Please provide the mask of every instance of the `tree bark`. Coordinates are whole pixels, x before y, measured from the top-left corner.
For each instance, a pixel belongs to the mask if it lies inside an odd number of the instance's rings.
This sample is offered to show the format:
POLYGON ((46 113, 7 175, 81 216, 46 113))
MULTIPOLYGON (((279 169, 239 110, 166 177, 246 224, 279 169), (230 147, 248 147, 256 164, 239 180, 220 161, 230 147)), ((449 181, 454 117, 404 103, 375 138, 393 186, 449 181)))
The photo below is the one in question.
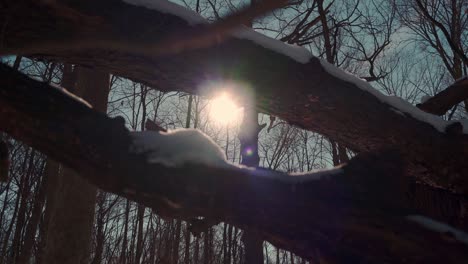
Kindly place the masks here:
POLYGON ((143 233, 144 217, 145 207, 141 205, 139 205, 137 211, 137 223, 138 227, 137 232, 137 237, 135 255, 135 259, 134 264, 139 264, 140 262, 143 250, 143 233))
MULTIPOLYGON (((242 122, 239 129, 240 129, 238 136, 240 142, 241 158, 241 164, 251 167, 258 167, 260 162, 258 150, 258 137, 260 132, 263 127, 259 126, 258 121, 258 113, 255 108, 256 102, 256 96, 252 93, 244 103, 244 113, 242 122)), ((254 234, 244 231, 242 239, 244 246, 245 257, 243 263, 248 264, 263 264, 263 240, 254 234)), ((249 5, 253 7, 264 1, 258 0, 251 0, 249 5)), ((253 19, 251 19, 247 25, 248 27, 252 28, 253 24, 253 19)))
POLYGON ((186 225, 185 233, 185 240, 184 257, 184 264, 190 264, 190 252, 191 236, 189 228, 188 230, 188 225, 186 225))
MULTIPOLYGON (((209 45, 168 56, 152 53, 163 39, 173 36, 174 32, 203 31, 204 26, 192 26, 178 17, 142 7, 133 6, 117 0, 73 1, 65 8, 32 1, 16 9, 6 9, 6 14, 25 22, 4 24, 4 42, 0 52, 15 51, 43 58, 65 61, 82 65, 102 67, 114 74, 126 77, 166 91, 173 90, 195 93, 202 92, 197 89, 204 80, 202 76, 213 76, 217 79, 224 78, 250 84, 258 96, 257 108, 262 112, 274 115, 302 128, 319 133, 356 152, 379 151, 386 148, 400 149, 408 162, 407 173, 432 186, 440 187, 461 193, 468 193, 468 166, 465 161, 467 144, 458 144, 460 140, 467 142, 464 135, 449 135, 440 132, 430 125, 407 114, 399 115, 392 107, 353 84, 333 76, 324 69, 318 59, 313 58, 306 63, 299 63, 286 56, 264 48, 248 40, 227 37, 215 39, 209 45), (109 11, 108 5, 114 7, 109 11), (126 21, 132 21, 131 26, 126 21), (155 30, 154 25, 159 25, 155 30)), ((235 92, 243 93, 240 88, 235 92)))
POLYGON ((125 214, 124 223, 123 240, 120 255, 119 259, 119 263, 125 264, 126 262, 127 264, 127 258, 128 230, 128 226, 130 210, 130 201, 128 200, 126 201, 125 214))
POLYGON ((437 115, 443 115, 454 106, 468 99, 468 77, 464 77, 437 94, 430 98, 426 101, 422 103, 417 105, 417 107, 423 110, 423 111, 437 115))
POLYGON ((16 56, 13 66, 14 69, 18 70, 21 63, 22 57, 23 56, 16 56))
MULTIPOLYGON (((48 225, 47 238, 44 259, 45 263, 75 263, 79 264, 88 262, 90 257, 90 246, 94 217, 94 213, 96 194, 96 187, 92 185, 85 179, 78 175, 74 170, 64 167, 62 170, 62 177, 57 178, 55 184, 54 189, 49 190, 48 200, 54 200, 52 211, 48 225)), ((105 112, 107 108, 107 97, 109 90, 109 74, 101 71, 82 68, 78 68, 76 86, 73 90, 74 93, 88 100, 97 111, 105 112)), ((69 82, 70 76, 64 76, 65 81, 69 82)))
POLYGON ((96 224, 96 229, 95 227, 96 233, 95 246, 94 255, 93 259, 91 263, 94 264, 100 264, 102 260, 102 256, 104 249, 105 238, 104 229, 105 221, 104 216, 105 218, 105 213, 104 206, 106 198, 106 194, 103 192, 99 192, 97 196, 97 204, 98 206, 96 224))
MULTIPOLYGON (((28 78, 5 66, 0 66, 0 128, 17 139, 24 141, 53 158, 80 172, 83 177, 101 188, 134 200, 152 208, 161 215, 189 220, 201 216, 233 224, 238 227, 258 234, 275 245, 309 259, 314 259, 317 247, 323 259, 340 263, 352 261, 373 263, 390 262, 435 263, 459 263, 468 257, 465 246, 455 240, 447 240, 445 235, 424 228, 404 217, 420 212, 412 207, 407 194, 415 183, 404 174, 405 170, 400 158, 404 161, 406 156, 392 153, 360 154, 335 174, 315 174, 309 175, 313 180, 305 180, 298 185, 284 179, 291 176, 260 169, 236 168, 226 169, 194 164, 173 168, 147 162, 146 157, 130 152, 131 135, 119 119, 111 119, 48 85, 28 78)), ((457 144, 464 144, 463 138, 457 138, 457 144)))

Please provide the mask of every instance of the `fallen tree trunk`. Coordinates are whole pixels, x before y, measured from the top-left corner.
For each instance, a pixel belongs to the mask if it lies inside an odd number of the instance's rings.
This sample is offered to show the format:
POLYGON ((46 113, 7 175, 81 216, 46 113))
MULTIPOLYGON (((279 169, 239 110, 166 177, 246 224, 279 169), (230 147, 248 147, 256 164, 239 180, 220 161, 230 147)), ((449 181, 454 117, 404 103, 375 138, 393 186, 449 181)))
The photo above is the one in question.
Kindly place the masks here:
POLYGON ((154 209, 157 213, 167 217, 181 218, 195 223, 202 222, 201 226, 224 221, 255 233, 274 244, 311 260, 322 259, 339 263, 359 262, 374 263, 390 262, 401 263, 463 263, 468 256, 467 246, 458 241, 457 233, 440 233, 423 227, 408 218, 409 214, 417 213, 408 202, 408 195, 411 191, 411 179, 404 175, 404 165, 398 152, 391 151, 377 155, 360 155, 340 170, 300 176, 288 176, 277 172, 236 167, 222 168, 198 164, 188 164, 178 167, 169 167, 149 162, 146 155, 132 152, 132 135, 119 118, 112 119, 92 109, 86 104, 56 88, 29 78, 4 65, 0 65, 0 129, 76 170, 88 180, 102 189, 131 199, 154 209), (299 177, 300 181, 291 181, 291 177, 299 177))
POLYGON ((3 17, 1 54, 10 53, 29 55, 93 67, 99 67, 114 74, 127 77, 164 91, 182 91, 192 93, 201 93, 200 87, 213 80, 229 79, 253 89, 258 97, 258 107, 262 112, 274 115, 302 128, 320 133, 340 143, 357 152, 378 151, 388 148, 399 149, 408 165, 406 173, 428 184, 468 195, 468 136, 461 133, 460 124, 454 124, 445 134, 427 123, 419 120, 381 101, 377 97, 353 84, 329 73, 315 57, 304 63, 300 63, 284 55, 244 39, 232 38, 225 34, 207 39, 198 40, 196 36, 204 32, 204 25, 191 25, 179 17, 115 0, 91 1, 4 1, 3 17), (23 23, 7 23, 12 17, 23 23), (184 44, 183 39, 194 40, 184 44))

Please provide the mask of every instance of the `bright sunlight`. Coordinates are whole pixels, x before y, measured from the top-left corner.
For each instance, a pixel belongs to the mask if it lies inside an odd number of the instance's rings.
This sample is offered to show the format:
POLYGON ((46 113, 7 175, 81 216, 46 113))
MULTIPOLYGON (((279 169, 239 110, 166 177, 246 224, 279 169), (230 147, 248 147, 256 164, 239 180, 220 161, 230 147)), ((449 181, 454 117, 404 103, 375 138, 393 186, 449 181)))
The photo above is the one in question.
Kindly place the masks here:
POLYGON ((224 92, 219 95, 210 101, 210 117, 215 121, 220 124, 225 125, 239 120, 241 111, 239 107, 234 102, 229 94, 224 92))

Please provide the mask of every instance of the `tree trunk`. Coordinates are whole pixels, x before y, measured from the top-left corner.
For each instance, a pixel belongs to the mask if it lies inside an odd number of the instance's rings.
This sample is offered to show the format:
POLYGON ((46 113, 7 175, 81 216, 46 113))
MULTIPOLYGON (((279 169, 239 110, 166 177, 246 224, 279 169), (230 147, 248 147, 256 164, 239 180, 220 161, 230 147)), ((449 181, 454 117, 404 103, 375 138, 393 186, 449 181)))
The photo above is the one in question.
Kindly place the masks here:
MULTIPOLYGON (((258 142, 258 135, 262 128, 258 123, 258 114, 254 107, 255 98, 249 98, 252 100, 246 104, 244 108, 244 115, 242 123, 240 127, 239 138, 241 145, 241 164, 251 167, 256 167, 259 165, 258 142)), ((255 235, 244 231, 242 239, 244 245, 245 257, 244 259, 246 264, 263 264, 263 243, 262 239, 255 235)))
MULTIPOLYGON (((198 216, 214 216, 219 219, 259 233, 274 244, 308 258, 313 257, 316 247, 326 250, 319 253, 327 259, 342 262, 349 259, 350 254, 356 262, 375 257, 388 263, 410 258, 415 263, 434 263, 443 259, 456 263, 465 258, 466 251, 460 251, 462 245, 453 240, 445 240, 437 234, 418 226, 413 220, 405 218, 409 214, 420 214, 410 207, 406 201, 410 179, 402 172, 401 155, 389 155, 385 153, 360 154, 347 165, 330 173, 312 173, 299 184, 289 183, 290 176, 266 170, 239 168, 231 170, 196 164, 169 169, 159 164, 147 164, 146 159, 133 156, 129 152, 129 138, 134 135, 123 128, 123 124, 115 125, 115 121, 100 114, 46 84, 40 84, 0 65, 1 80, 7 84, 1 86, 0 101, 4 111, 0 111, 0 123, 5 131, 82 172, 91 172, 83 176, 105 189, 133 199, 151 207, 162 214, 180 218, 198 216), (165 207, 175 203, 184 208, 175 212, 165 207), (91 147, 98 156, 81 155, 89 152, 91 147), (163 203, 161 198, 168 197, 174 202, 163 203), (41 106, 41 115, 31 111, 41 106), (96 162, 97 157, 105 157, 104 163, 96 162), (212 197, 213 203, 207 204, 207 197, 212 197), (334 245, 333 250, 328 250, 330 243, 334 245), (92 123, 92 128, 81 128, 92 123), (106 135, 110 135, 108 140, 101 140, 106 135)), ((464 142, 462 138, 454 140, 463 146, 464 142)), ((420 137, 411 139, 421 142, 420 137)))
MULTIPOLYGON (((364 83, 354 84, 330 73, 317 58, 312 57, 303 63, 248 40, 234 37, 214 38, 207 46, 165 56, 164 62, 150 50, 159 44, 162 38, 170 37, 175 32, 200 32, 179 17, 119 1, 104 0, 100 1, 81 1, 68 5, 60 5, 55 1, 29 1, 20 8, 11 8, 5 13, 22 21, 21 26, 16 23, 4 23, 5 42, 0 49, 1 54, 26 54, 39 56, 43 58, 70 62, 82 65, 104 67, 113 73, 160 88, 165 91, 174 90, 192 93, 199 93, 200 76, 218 75, 243 83, 249 83, 259 96, 258 106, 260 111, 280 117, 292 124, 324 135, 356 152, 378 151, 382 149, 393 148, 401 150, 409 164, 407 172, 422 182, 461 193, 468 190, 464 189, 466 169, 461 163, 466 163, 461 144, 451 144, 442 133, 430 125, 407 114, 402 115, 387 103, 381 101, 376 95, 357 87, 364 83), (88 48, 83 53, 83 46, 77 44, 76 36, 87 32, 80 40, 88 48), (154 34, 154 25, 168 25, 158 27, 158 34, 154 34), (104 8, 112 2, 112 10, 104 8), (144 44, 140 36, 145 36, 144 44), (122 28, 123 23, 129 26, 122 28), (240 65, 243 71, 238 71, 240 65), (125 21, 132 21, 131 25, 125 21)), ((339 76, 345 73, 337 70, 339 76)))
POLYGON ((57 175, 58 171, 58 164, 50 158, 46 161, 46 166, 38 192, 35 198, 30 220, 29 221, 26 230, 23 247, 17 264, 25 264, 29 263, 36 235, 36 231, 42 214, 42 210, 44 205, 46 193, 46 188, 48 185, 48 180, 51 174, 57 175))
POLYGON ((203 259, 202 263, 205 264, 210 264, 210 247, 211 249, 210 240, 210 231, 212 230, 208 229, 210 230, 206 230, 203 235, 204 239, 203 248, 203 259))
POLYGON ((229 264, 231 263, 233 248, 233 243, 234 245, 233 238, 233 227, 232 225, 228 225, 228 242, 227 259, 226 263, 229 264))
MULTIPOLYGON (((90 244, 93 225, 96 194, 96 188, 87 181, 72 170, 67 168, 63 168, 62 177, 57 178, 55 184, 54 189, 48 191, 48 200, 55 200, 49 205, 53 206, 48 225, 46 246, 44 258, 44 263, 66 263, 75 264, 88 263, 90 256, 90 244)), ((109 74, 95 69, 75 68, 77 71, 77 81, 74 93, 81 96, 92 104, 94 109, 102 112, 106 112, 107 106, 107 98, 109 90, 109 74)), ((65 87, 74 87, 68 82, 72 76, 64 76, 65 87)))
POLYGON ((145 207, 141 205, 138 205, 137 214, 137 221, 138 225, 137 236, 136 246, 135 255, 135 259, 134 264, 139 264, 143 250, 143 231, 145 207))
POLYGON ((222 244, 221 251, 222 249, 222 262, 223 264, 227 264, 227 224, 224 223, 223 226, 222 244))
POLYGON ((188 228, 188 224, 187 223, 185 230, 185 247, 184 260, 184 264, 190 264, 190 250, 191 236, 190 232, 188 228))
POLYGON ((128 235, 128 226, 130 210, 130 201, 128 200, 126 201, 125 214, 124 223, 123 240, 120 254, 119 263, 124 264, 126 263, 127 255, 126 256, 127 251, 128 235))
MULTIPOLYGON (((251 95, 244 106, 244 115, 242 123, 240 127, 239 138, 241 145, 241 164, 251 167, 255 167, 259 166, 258 141, 258 136, 261 129, 258 123, 258 113, 255 108, 256 103, 256 99, 254 95, 251 95)), ((250 234, 244 231, 242 240, 244 244, 245 257, 244 259, 246 264, 263 264, 263 242, 260 238, 253 234, 250 234)), ((251 0, 250 6, 254 6, 259 0, 251 0)), ((252 27, 253 21, 252 21, 246 26, 252 27)))
POLYGON ((176 221, 176 227, 174 235, 174 241, 172 252, 172 264, 177 264, 179 261, 179 247, 180 243, 181 227, 181 220, 179 219, 177 220, 176 221))
POLYGON ((18 70, 22 59, 22 56, 16 56, 13 66, 14 69, 18 70))
POLYGON ((200 263, 198 262, 199 260, 199 254, 200 240, 199 242, 200 235, 198 235, 197 237, 196 235, 195 241, 195 245, 194 254, 193 263, 200 263))
POLYGON ((23 172, 22 180, 21 180, 19 188, 20 188, 20 192, 17 194, 21 200, 16 220, 15 226, 15 230, 12 242, 12 250, 10 256, 10 263, 17 262, 20 253, 21 245, 22 234, 25 227, 26 220, 27 206, 27 202, 31 193, 30 189, 30 183, 31 179, 34 169, 34 160, 36 152, 37 151, 31 150, 31 153, 28 158, 28 162, 27 171, 23 172))
POLYGON ((105 221, 104 223, 105 212, 104 208, 106 197, 106 193, 102 192, 99 192, 97 196, 98 207, 96 223, 96 232, 95 253, 92 262, 92 264, 100 264, 102 260, 102 255, 103 253, 105 240, 104 227, 105 221))

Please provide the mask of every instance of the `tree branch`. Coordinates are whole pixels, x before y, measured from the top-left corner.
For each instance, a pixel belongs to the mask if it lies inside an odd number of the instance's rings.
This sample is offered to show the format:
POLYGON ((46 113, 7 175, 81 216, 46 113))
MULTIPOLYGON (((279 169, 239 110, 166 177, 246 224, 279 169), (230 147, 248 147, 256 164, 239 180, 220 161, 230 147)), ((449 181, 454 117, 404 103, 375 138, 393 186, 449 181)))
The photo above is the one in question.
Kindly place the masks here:
POLYGON ((458 45, 458 43, 454 43, 454 42, 448 31, 444 26, 443 24, 438 21, 429 13, 427 5, 425 7, 423 4, 420 0, 415 0, 416 3, 419 8, 419 11, 435 26, 441 30, 446 40, 453 52, 454 53, 458 55, 462 60, 464 65, 468 66, 468 58, 460 48, 458 45))
MULTIPOLYGON (((410 114, 400 113, 393 107, 381 101, 375 96, 352 83, 336 77, 325 70, 318 59, 312 58, 306 63, 300 63, 282 54, 263 47, 249 40, 236 38, 226 39, 209 47, 193 49, 167 56, 157 52, 160 42, 178 32, 197 28, 178 17, 114 0, 96 1, 71 1, 69 6, 74 12, 60 12, 38 2, 15 1, 17 8, 4 10, 6 17, 14 17, 23 23, 7 23, 2 25, 4 37, 0 47, 0 53, 11 51, 91 67, 102 68, 109 72, 135 80, 164 91, 181 91, 198 94, 204 93, 203 87, 214 80, 230 80, 253 88, 258 96, 258 108, 261 112, 273 115, 301 128, 317 132, 357 152, 378 151, 387 148, 399 150, 408 164, 406 173, 427 184, 468 195, 468 164, 466 160, 468 153, 468 136, 464 134, 453 134, 441 133, 428 123, 413 118, 410 114)), ((232 93, 242 94, 245 87, 237 87, 232 93)))
POLYGON ((291 176, 267 170, 231 167, 219 168, 198 164, 188 164, 178 167, 167 167, 160 164, 148 162, 145 154, 136 154, 131 151, 132 136, 119 119, 112 119, 90 108, 85 104, 55 88, 31 79, 4 65, 0 65, 0 129, 27 143, 60 162, 74 169, 91 182, 104 190, 129 198, 153 209, 160 215, 188 220, 204 217, 214 221, 224 221, 255 233, 277 246, 287 249, 308 259, 316 259, 318 253, 322 259, 347 264, 350 260, 371 263, 392 262, 429 263, 462 263, 468 256, 466 246, 454 239, 447 239, 447 235, 428 230, 407 219, 407 215, 416 211, 408 207, 407 196, 410 181, 403 173, 401 160, 396 152, 388 152, 377 155, 361 155, 340 170, 329 173, 324 172, 300 176, 291 176))
POLYGON ((442 91, 432 97, 426 101, 422 103, 417 105, 417 107, 426 112, 431 113, 437 115, 443 115, 455 105, 462 102, 468 98, 468 77, 465 77, 458 80, 454 83, 442 91))

